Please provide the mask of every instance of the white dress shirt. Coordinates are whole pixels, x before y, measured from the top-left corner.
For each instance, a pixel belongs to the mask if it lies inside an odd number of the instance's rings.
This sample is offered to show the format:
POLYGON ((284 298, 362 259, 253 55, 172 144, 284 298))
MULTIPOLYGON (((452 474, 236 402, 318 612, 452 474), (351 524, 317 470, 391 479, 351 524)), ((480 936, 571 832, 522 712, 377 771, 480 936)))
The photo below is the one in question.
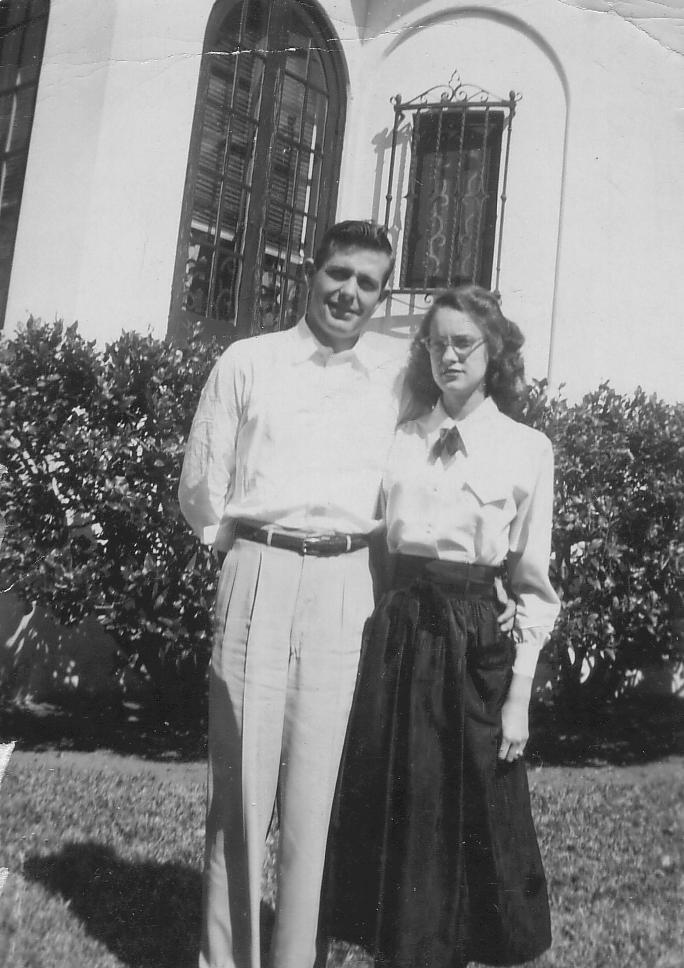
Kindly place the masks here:
POLYGON ((364 334, 352 349, 335 353, 315 338, 304 319, 293 329, 234 342, 217 361, 204 388, 188 439, 178 495, 183 515, 203 542, 225 551, 231 544, 233 520, 242 519, 310 533, 345 532, 368 533, 380 526, 378 500, 381 479, 397 420, 401 369, 405 364, 406 346, 400 341, 373 333, 364 334))
POLYGON ((389 551, 494 566, 508 559, 511 584, 518 601, 516 622, 517 654, 513 670, 524 675, 533 675, 539 652, 554 625, 560 605, 548 578, 553 504, 553 455, 550 442, 544 435, 501 414, 489 397, 470 414, 459 421, 448 416, 440 401, 430 414, 402 426, 397 432, 383 480, 389 551), (431 451, 442 430, 456 425, 462 441, 456 453, 431 460, 431 451))

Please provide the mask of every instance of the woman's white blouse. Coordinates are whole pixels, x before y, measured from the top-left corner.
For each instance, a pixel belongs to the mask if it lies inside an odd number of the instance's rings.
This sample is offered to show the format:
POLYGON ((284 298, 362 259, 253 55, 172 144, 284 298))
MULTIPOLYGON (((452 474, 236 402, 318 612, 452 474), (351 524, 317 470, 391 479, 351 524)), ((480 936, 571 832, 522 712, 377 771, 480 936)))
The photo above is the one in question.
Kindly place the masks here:
POLYGON ((430 414, 401 426, 397 432, 383 480, 389 551, 485 565, 498 565, 507 559, 511 584, 518 601, 516 622, 517 656, 513 670, 524 675, 533 675, 539 651, 553 628, 561 604, 548 579, 553 503, 553 455, 550 441, 543 434, 502 415, 489 397, 470 414, 459 421, 449 417, 440 402, 430 414), (462 441, 456 454, 433 459, 430 453, 442 430, 456 425, 462 441))

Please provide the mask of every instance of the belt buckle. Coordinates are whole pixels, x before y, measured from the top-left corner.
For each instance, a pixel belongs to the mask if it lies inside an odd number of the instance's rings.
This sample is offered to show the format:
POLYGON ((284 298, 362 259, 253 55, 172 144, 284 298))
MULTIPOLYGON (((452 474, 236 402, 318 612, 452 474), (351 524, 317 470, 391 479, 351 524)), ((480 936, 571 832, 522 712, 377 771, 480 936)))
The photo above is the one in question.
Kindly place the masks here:
POLYGON ((321 537, 321 536, 312 535, 301 539, 301 549, 300 553, 305 556, 310 555, 316 556, 319 553, 317 549, 319 549, 323 543, 321 537))
POLYGON ((321 549, 328 549, 330 538, 325 535, 311 535, 301 540, 301 555, 321 556, 322 553, 321 549))

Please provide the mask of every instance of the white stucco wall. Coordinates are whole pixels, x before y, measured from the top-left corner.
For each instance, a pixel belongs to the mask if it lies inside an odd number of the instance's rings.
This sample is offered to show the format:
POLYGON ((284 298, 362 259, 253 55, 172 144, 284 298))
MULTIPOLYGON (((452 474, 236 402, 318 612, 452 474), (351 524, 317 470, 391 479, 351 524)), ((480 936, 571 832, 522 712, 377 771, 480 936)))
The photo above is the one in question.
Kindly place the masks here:
MULTIPOLYGON (((365 86, 373 95, 354 99, 352 127, 358 128, 355 169, 344 182, 340 210, 360 214, 371 211, 375 217, 384 218, 390 154, 389 145, 393 114, 390 97, 399 92, 405 102, 429 87, 447 83, 457 65, 461 80, 479 86, 499 98, 506 98, 511 89, 522 95, 513 124, 502 257, 501 293, 506 312, 521 323, 526 331, 528 368, 534 375, 545 375, 548 368, 566 118, 565 94, 556 67, 518 23, 480 15, 454 16, 453 12, 442 11, 397 23, 368 42, 363 67, 365 86)), ((394 190, 390 224, 399 231, 403 227, 405 207, 394 190)), ((393 297, 387 310, 396 320, 409 309, 409 298, 393 297)))
MULTIPOLYGON (((390 5, 371 0, 367 33, 367 73, 377 72, 363 90, 384 89, 390 74, 398 80, 396 88, 406 97, 442 80, 448 62, 458 67, 461 76, 504 95, 511 86, 524 94, 514 123, 501 287, 505 308, 527 333, 528 373, 539 377, 548 361, 552 382, 573 397, 607 379, 620 389, 630 390, 639 384, 668 398, 680 399, 684 346, 682 334, 684 206, 680 172, 684 165, 684 96, 683 17, 676 17, 677 7, 636 0, 612 4, 586 1, 508 0, 464 4, 405 0, 390 5), (556 189, 560 194, 560 221, 556 221, 556 189)), ((341 205, 348 205, 364 181, 368 158, 358 162, 355 179, 346 183, 341 205)), ((376 104, 365 98, 356 123, 372 130, 376 104)), ((364 143, 363 136, 357 133, 355 151, 364 143)))
POLYGON ((53 0, 38 98, 11 284, 8 325, 30 312, 49 318, 56 314, 80 321, 85 331, 104 340, 116 336, 122 328, 165 333, 200 55, 211 0, 167 3, 156 0, 53 0))
MULTIPOLYGON (((506 310, 521 323, 528 336, 528 370, 534 376, 550 371, 574 395, 608 378, 622 390, 640 384, 669 398, 681 397, 683 276, 684 198, 679 186, 684 159, 682 23, 665 3, 657 28, 648 30, 649 1, 540 0, 456 3, 439 0, 328 0, 322 4, 342 41, 350 79, 348 120, 342 158, 338 216, 382 214, 386 179, 374 143, 392 121, 389 97, 399 90, 405 98, 446 80, 456 66, 462 77, 505 96, 511 87, 523 93, 514 125, 501 285, 506 310)), ((107 341, 125 327, 165 334, 200 55, 212 0, 53 0, 10 289, 7 330, 28 313, 79 319, 86 334, 107 341)))
POLYGON ((31 311, 48 319, 63 315, 71 320, 76 317, 80 270, 85 244, 92 230, 89 217, 93 178, 97 161, 98 139, 108 76, 114 13, 114 5, 90 4, 81 0, 60 0, 51 3, 43 61, 39 84, 12 269, 6 324, 7 329, 31 311))

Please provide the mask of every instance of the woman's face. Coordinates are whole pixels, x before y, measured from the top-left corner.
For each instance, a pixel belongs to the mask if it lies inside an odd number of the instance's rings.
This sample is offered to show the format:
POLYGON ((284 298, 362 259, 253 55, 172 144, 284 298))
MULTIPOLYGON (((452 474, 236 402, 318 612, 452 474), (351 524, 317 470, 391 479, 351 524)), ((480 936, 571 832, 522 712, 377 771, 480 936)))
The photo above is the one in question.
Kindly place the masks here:
POLYGON ((431 321, 429 337, 429 351, 432 374, 436 384, 440 388, 445 406, 451 411, 472 410, 485 398, 485 377, 488 361, 487 345, 483 332, 467 313, 448 307, 438 307, 431 321))

